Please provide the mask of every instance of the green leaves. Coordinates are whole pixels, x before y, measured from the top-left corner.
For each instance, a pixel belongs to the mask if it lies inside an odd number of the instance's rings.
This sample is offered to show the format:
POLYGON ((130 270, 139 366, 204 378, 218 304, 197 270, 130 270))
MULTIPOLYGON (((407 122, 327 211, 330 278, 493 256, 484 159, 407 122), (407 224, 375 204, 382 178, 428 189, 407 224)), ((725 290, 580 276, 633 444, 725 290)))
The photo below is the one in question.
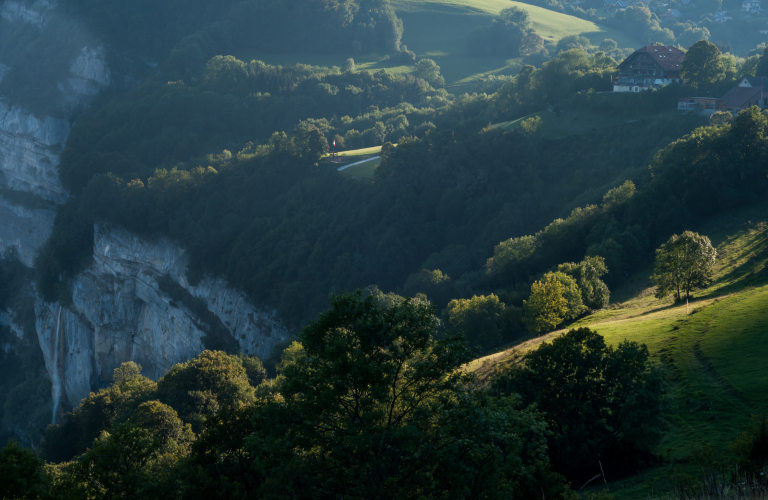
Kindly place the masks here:
POLYGON ((690 231, 686 231, 680 235, 674 235, 656 251, 656 261, 655 270, 650 279, 657 285, 656 298, 662 298, 672 293, 676 300, 681 300, 683 291, 688 298, 692 290, 706 286, 710 280, 715 262, 717 252, 707 237, 690 231))
POLYGON ((522 366, 511 368, 493 382, 492 393, 498 395, 518 393, 526 404, 536 403, 538 409, 544 413, 553 433, 549 441, 555 469, 576 482, 588 479, 600 471, 597 461, 603 459, 603 466, 620 468, 627 466, 627 460, 639 460, 643 453, 650 453, 659 441, 664 427, 663 417, 665 384, 661 373, 649 364, 647 347, 633 342, 624 342, 616 348, 607 346, 602 336, 587 328, 578 328, 560 336, 525 355, 522 366))
POLYGON ((690 47, 680 68, 680 74, 684 81, 698 89, 717 82, 725 77, 725 67, 720 58, 720 50, 713 44, 705 40, 700 40, 690 47))

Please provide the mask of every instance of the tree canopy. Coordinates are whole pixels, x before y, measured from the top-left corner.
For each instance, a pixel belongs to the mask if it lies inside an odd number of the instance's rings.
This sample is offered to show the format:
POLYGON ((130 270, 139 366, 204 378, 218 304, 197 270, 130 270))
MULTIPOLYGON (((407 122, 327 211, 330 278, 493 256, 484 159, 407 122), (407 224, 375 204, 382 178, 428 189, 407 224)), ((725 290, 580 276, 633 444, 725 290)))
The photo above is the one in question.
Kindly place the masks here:
POLYGON ((534 403, 545 414, 553 432, 549 442, 555 468, 578 485, 602 472, 598 460, 614 476, 633 470, 638 461, 651 459, 648 453, 653 452, 661 437, 665 426, 663 422, 665 385, 661 372, 650 363, 648 350, 645 345, 625 341, 615 347, 607 345, 603 337, 588 328, 570 330, 524 355, 522 365, 510 368, 492 383, 493 394, 520 394, 525 403, 534 403))
POLYGON ((688 230, 679 235, 674 235, 656 251, 656 258, 654 274, 650 277, 657 286, 656 297, 661 298, 673 294, 676 300, 680 300, 684 292, 687 299, 693 290, 707 285, 711 277, 717 254, 708 237, 688 230))
POLYGON ((680 72, 680 76, 689 84, 695 87, 700 88, 717 82, 725 77, 725 67, 720 59, 721 54, 719 49, 713 44, 705 40, 700 40, 691 46, 685 55, 685 59, 681 65, 680 72))

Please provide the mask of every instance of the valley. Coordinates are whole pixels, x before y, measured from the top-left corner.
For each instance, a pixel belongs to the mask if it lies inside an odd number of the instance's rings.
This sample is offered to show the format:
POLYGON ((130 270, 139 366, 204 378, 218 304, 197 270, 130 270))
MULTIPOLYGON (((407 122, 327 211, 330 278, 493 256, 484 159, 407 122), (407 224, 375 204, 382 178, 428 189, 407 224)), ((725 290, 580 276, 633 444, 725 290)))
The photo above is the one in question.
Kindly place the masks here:
POLYGON ((752 481, 755 495, 768 489, 759 415, 765 414, 768 283, 768 104, 711 98, 735 88, 756 97, 768 69, 768 52, 755 32, 760 14, 726 23, 728 5, 490 0, 349 0, 342 2, 188 1, 0 0, 0 499, 371 498, 603 498, 699 500, 712 470, 720 486, 752 481), (688 58, 640 91, 620 92, 617 67, 630 53, 621 78, 658 47, 688 58), (717 259, 661 265, 682 244, 717 259), (678 297, 683 273, 692 282, 692 298, 678 297), (693 109, 691 97, 712 100, 712 109, 693 109))

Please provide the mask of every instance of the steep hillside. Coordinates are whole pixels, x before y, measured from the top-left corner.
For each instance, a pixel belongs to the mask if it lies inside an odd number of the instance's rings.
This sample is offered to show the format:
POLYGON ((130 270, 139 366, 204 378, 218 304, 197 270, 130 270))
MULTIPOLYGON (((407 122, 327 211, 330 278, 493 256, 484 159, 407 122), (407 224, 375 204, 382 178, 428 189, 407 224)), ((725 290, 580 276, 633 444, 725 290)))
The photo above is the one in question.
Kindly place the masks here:
POLYGON ((709 445, 719 454, 728 455, 728 444, 734 441, 740 429, 748 423, 751 414, 763 414, 767 411, 765 359, 768 352, 768 207, 764 204, 748 210, 732 212, 698 225, 695 230, 710 237, 718 252, 717 267, 711 286, 696 293, 689 305, 656 298, 649 278, 652 268, 640 270, 628 279, 627 284, 616 290, 610 306, 552 333, 528 340, 497 353, 476 360, 467 367, 478 374, 483 382, 489 382, 498 370, 511 363, 515 363, 521 354, 573 327, 589 326, 615 345, 626 339, 646 344, 654 361, 665 367, 671 388, 670 428, 659 450, 667 463, 626 480, 609 483, 609 491, 617 493, 617 498, 647 498, 649 493, 670 490, 675 469, 684 470, 693 477, 699 473, 692 456, 696 446, 709 445))

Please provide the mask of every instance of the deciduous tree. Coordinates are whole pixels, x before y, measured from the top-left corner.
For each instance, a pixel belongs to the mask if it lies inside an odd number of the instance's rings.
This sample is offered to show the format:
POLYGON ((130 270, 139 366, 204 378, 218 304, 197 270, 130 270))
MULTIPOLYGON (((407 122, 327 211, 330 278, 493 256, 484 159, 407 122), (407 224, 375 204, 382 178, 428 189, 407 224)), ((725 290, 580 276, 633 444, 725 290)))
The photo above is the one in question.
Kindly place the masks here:
POLYGON ((691 46, 686 54, 685 59, 681 65, 680 74, 683 80, 695 87, 700 88, 717 82, 721 80, 725 77, 725 67, 720 57, 720 50, 713 44, 705 40, 700 40, 691 46))
POLYGON ((657 289, 655 296, 660 299, 672 293, 676 300, 681 300, 683 292, 687 298, 693 290, 707 285, 711 277, 716 258, 716 251, 707 237, 690 231, 686 231, 680 235, 674 235, 656 251, 656 259, 655 270, 651 278, 656 283, 657 289))
POLYGON ((498 395, 519 393, 526 403, 535 403, 545 413, 554 433, 550 439, 550 452, 557 470, 565 474, 572 480, 583 481, 601 473, 598 460, 606 467, 614 467, 616 471, 654 449, 662 436, 665 386, 661 372, 650 364, 648 351, 645 345, 624 341, 616 347, 607 345, 603 337, 588 328, 578 328, 543 344, 525 355, 522 365, 508 370, 493 382, 491 392, 498 395))
POLYGON ((531 332, 538 333, 549 331, 557 327, 564 319, 568 312, 568 301, 564 296, 565 288, 552 273, 548 273, 539 281, 533 283, 529 299, 524 302, 525 322, 531 332))

